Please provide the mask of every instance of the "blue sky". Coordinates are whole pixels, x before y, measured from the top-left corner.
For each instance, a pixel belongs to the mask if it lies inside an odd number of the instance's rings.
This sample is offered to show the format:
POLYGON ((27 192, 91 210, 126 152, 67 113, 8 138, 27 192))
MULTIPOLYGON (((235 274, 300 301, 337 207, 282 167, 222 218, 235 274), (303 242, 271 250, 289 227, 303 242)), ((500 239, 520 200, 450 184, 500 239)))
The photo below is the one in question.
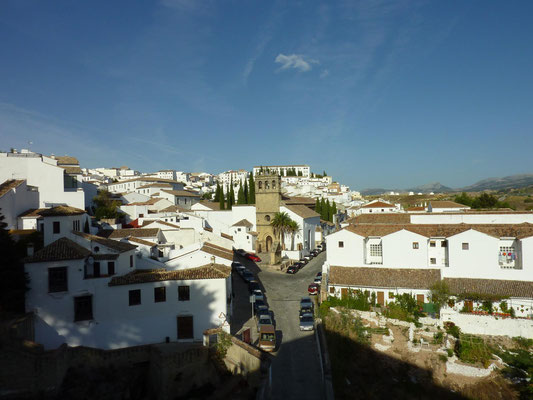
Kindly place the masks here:
POLYGON ((435 181, 457 188, 487 177, 533 172, 533 24, 529 23, 533 10, 532 1, 269 1, 214 1, 190 0, 74 2, 70 1, 2 0, 0 10, 0 149, 30 147, 37 152, 76 156, 83 167, 126 165, 145 172, 166 168, 214 173, 257 165, 308 163, 316 173, 324 170, 353 189, 373 187, 408 187, 435 181))

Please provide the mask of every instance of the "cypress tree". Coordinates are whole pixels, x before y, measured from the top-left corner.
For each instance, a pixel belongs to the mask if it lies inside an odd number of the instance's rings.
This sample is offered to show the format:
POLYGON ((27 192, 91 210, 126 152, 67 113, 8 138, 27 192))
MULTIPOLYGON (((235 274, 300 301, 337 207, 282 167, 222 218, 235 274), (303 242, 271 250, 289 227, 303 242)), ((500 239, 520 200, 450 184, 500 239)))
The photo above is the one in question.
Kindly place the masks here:
POLYGON ((315 213, 316 211, 319 215, 321 212, 321 206, 319 198, 316 199, 315 208, 315 213))
POLYGON ((244 191, 242 185, 242 181, 239 186, 238 195, 237 204, 245 204, 244 191))
POLYGON ((227 206, 228 209, 231 210, 233 205, 235 204, 235 197, 233 183, 232 179, 231 178, 230 184, 230 188, 228 193, 227 206))
POLYGON ((336 203, 333 200, 332 203, 332 221, 330 222, 333 222, 333 215, 336 215, 337 213, 336 203))
POLYGON ((214 200, 215 202, 219 202, 220 200, 220 186, 218 182, 217 181, 217 185, 216 187, 214 200))
POLYGON ((321 219, 327 221, 327 213, 326 202, 324 198, 321 199, 320 209, 321 219))
POLYGON ((328 198, 326 201, 326 211, 327 221, 331 221, 331 206, 328 198))
POLYGON ((255 204, 256 201, 255 196, 255 184, 254 180, 253 173, 250 173, 249 180, 249 204, 255 204))
POLYGON ((246 179, 244 182, 244 190, 243 188, 244 196, 244 204, 249 204, 249 195, 248 186, 248 182, 246 179))
POLYGON ((220 187, 219 198, 220 211, 221 210, 225 210, 225 206, 224 197, 223 187, 220 187))

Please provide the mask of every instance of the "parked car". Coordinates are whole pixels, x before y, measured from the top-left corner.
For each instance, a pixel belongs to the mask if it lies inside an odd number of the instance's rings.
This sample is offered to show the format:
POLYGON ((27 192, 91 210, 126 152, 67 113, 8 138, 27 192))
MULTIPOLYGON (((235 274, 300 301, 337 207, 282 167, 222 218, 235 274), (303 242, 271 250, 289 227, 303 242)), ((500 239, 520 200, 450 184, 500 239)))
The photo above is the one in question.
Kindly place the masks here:
POLYGON ((270 310, 268 309, 259 309, 255 314, 255 318, 257 319, 262 315, 267 315, 271 317, 272 317, 272 314, 270 310))
POLYGON ((292 265, 288 267, 286 273, 293 274, 294 274, 298 271, 298 267, 294 266, 296 265, 292 265))
POLYGON ((261 290, 261 288, 259 283, 257 280, 253 279, 252 281, 248 282, 248 288, 250 293, 251 293, 256 290, 261 290))
POLYGON ((317 272, 316 277, 318 277, 322 278, 322 272, 320 271, 321 272, 317 272))
POLYGON ((242 265, 240 265, 235 267, 235 271, 240 275, 242 276, 242 274, 248 269, 242 265))
POLYGON ((317 275, 314 279, 314 283, 318 285, 321 285, 322 281, 321 275, 320 277, 318 276, 317 275))
POLYGON ((321 252, 316 249, 315 249, 311 251, 311 255, 315 257, 321 252))
POLYGON ((242 275, 241 275, 244 280, 249 283, 250 282, 255 279, 255 277, 253 273, 248 270, 244 270, 246 271, 243 271, 242 275))
POLYGON ((300 301, 300 309, 305 308, 309 308, 313 309, 314 308, 314 304, 311 298, 309 297, 302 297, 300 301))
POLYGON ((297 262, 292 265, 295 266, 299 271, 302 267, 303 269, 303 267, 305 264, 301 262, 297 262))
POLYGON ((254 311, 256 314, 258 310, 268 310, 268 307, 265 301, 264 300, 256 299, 256 300, 254 303, 254 311))
POLYGON ((273 325, 264 325, 260 327, 259 340, 258 342, 259 348, 265 351, 270 352, 274 351, 276 346, 276 338, 275 329, 273 325))
POLYGON ((308 286, 308 293, 311 295, 316 295, 319 293, 320 287, 317 283, 313 283, 308 286))
POLYGON ((264 295, 262 291, 258 289, 256 289, 251 292, 251 295, 254 295, 256 300, 265 300, 264 295))
POLYGON ((261 259, 257 256, 253 254, 249 253, 246 253, 245 257, 254 262, 261 262, 261 259))
POLYGON ((309 260, 304 257, 303 257, 298 261, 303 264, 301 265, 303 266, 307 264, 309 260))
POLYGON ((309 255, 305 255, 304 258, 307 262, 311 260, 313 257, 311 254, 307 254, 309 255))
POLYGON ((260 328, 263 326, 268 325, 274 325, 270 312, 266 313, 262 313, 258 315, 257 316, 257 332, 260 332, 260 328))
POLYGON ((241 249, 236 249, 238 250, 234 250, 234 253, 239 255, 245 257, 247 253, 245 250, 241 249))
POLYGON ((323 249, 323 248, 321 244, 317 245, 316 248, 320 251, 324 250, 323 249))
POLYGON ((243 266, 243 264, 239 262, 235 261, 234 262, 233 261, 231 265, 233 269, 234 268, 235 268, 239 266, 243 266))
POLYGON ((313 314, 309 313, 305 313, 300 319, 299 326, 301 331, 310 331, 314 330, 314 319, 313 314))

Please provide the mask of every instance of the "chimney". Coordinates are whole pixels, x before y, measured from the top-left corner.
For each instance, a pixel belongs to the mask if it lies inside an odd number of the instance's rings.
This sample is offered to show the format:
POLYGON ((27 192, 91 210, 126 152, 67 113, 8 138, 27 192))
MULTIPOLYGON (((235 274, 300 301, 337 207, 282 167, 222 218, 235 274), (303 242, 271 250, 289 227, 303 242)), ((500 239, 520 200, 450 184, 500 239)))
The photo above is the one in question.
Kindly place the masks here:
POLYGON ((214 264, 215 262, 215 256, 212 256, 211 259, 211 263, 214 264))
POLYGON ((34 253, 34 245, 33 243, 29 243, 27 247, 27 256, 29 257, 33 257, 34 253))

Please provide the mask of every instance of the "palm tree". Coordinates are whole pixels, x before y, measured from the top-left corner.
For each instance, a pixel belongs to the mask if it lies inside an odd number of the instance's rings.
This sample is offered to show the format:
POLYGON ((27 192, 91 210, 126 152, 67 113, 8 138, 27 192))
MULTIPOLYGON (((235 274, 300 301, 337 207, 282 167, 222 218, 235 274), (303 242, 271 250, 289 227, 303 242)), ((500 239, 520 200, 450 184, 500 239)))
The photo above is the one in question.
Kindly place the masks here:
POLYGON ((284 243, 284 237, 287 232, 289 232, 289 227, 292 221, 288 213, 284 212, 277 212, 272 220, 270 224, 273 227, 275 235, 279 236, 281 240, 283 250, 285 248, 284 243))
POLYGON ((297 222, 293 220, 291 220, 289 224, 288 231, 291 235, 291 251, 294 250, 294 238, 296 233, 299 232, 300 228, 297 222))

